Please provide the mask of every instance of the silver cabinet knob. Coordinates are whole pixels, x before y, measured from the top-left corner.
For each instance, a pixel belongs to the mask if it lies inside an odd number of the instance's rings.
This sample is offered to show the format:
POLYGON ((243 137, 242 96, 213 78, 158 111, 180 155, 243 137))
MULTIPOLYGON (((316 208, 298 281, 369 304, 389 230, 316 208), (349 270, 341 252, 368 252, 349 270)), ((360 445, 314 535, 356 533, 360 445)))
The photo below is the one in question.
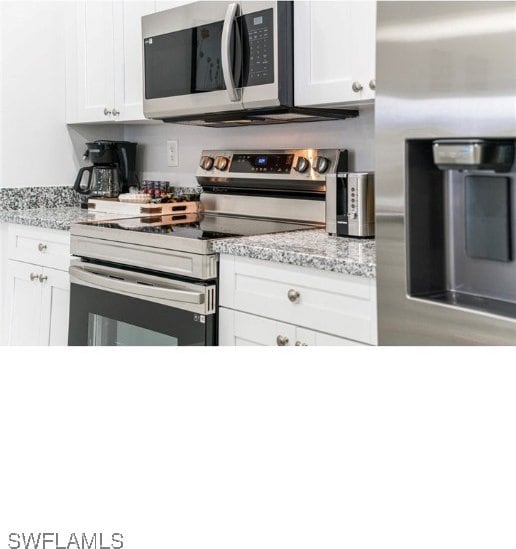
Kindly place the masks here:
POLYGON ((33 281, 38 279, 39 277, 39 275, 34 273, 31 273, 30 276, 30 280, 33 281))
POLYGON ((40 283, 42 283, 48 279, 48 276, 44 275, 39 275, 39 279, 40 283))
POLYGON ((47 245, 43 244, 44 243, 39 243, 38 246, 38 250, 41 252, 43 252, 47 250, 47 245))
POLYGON ((300 297, 300 293, 296 290, 292 289, 290 289, 287 294, 289 300, 293 303, 297 302, 298 301, 300 297))
POLYGON ((109 116, 112 112, 113 111, 109 110, 106 106, 104 109, 104 114, 105 116, 109 116))
POLYGON ((307 344, 305 343, 299 342, 301 341, 296 341, 295 344, 295 346, 307 346, 307 344))
POLYGON ((113 108, 112 111, 113 116, 117 116, 120 114, 120 110, 119 112, 116 108, 113 108))
POLYGON ((371 79, 369 83, 369 85, 370 89, 374 91, 376 88, 376 83, 375 79, 371 79))
POLYGON ((287 346, 289 342, 288 336, 278 335, 276 339, 277 346, 287 346))
POLYGON ((363 88, 362 84, 360 82, 356 81, 352 83, 352 90, 355 92, 360 92, 363 88))

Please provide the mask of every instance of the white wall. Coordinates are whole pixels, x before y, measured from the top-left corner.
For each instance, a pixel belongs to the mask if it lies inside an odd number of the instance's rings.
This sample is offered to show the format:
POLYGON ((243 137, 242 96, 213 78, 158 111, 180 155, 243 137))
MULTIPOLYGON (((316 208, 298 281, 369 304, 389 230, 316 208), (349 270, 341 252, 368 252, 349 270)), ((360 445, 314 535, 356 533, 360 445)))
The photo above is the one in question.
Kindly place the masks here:
POLYGON ((138 164, 144 178, 168 180, 179 186, 190 186, 195 184, 194 174, 196 170, 202 149, 233 148, 266 149, 300 147, 347 148, 350 152, 350 170, 374 171, 374 110, 370 108, 363 111, 358 118, 341 121, 304 123, 238 128, 208 128, 171 124, 126 126, 124 135, 126 140, 135 141, 140 144, 138 164), (166 140, 178 139, 179 145, 179 167, 173 168, 167 167, 166 140))
POLYGON ((0 1, 0 89, 0 187, 51 186, 72 185, 79 165, 85 142, 93 138, 115 139, 121 137, 124 128, 109 126, 96 126, 68 128, 65 123, 65 55, 64 44, 66 23, 73 7, 73 2, 47 1, 0 1))

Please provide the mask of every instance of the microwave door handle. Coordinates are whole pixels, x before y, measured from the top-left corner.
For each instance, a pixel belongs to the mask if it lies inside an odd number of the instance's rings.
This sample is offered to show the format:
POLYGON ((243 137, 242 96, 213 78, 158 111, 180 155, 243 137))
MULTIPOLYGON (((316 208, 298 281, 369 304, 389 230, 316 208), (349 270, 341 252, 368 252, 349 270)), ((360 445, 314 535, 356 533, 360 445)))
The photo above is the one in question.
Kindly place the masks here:
POLYGON ((153 280, 153 285, 145 285, 146 279, 150 280, 156 278, 143 275, 139 275, 141 283, 123 280, 113 277, 120 276, 121 272, 107 267, 98 266, 92 267, 80 265, 73 265, 69 267, 70 282, 89 285, 107 290, 111 290, 121 294, 142 299, 146 297, 178 302, 196 304, 203 304, 205 300, 205 296, 204 292, 199 292, 183 290, 164 286, 160 286, 153 280))
POLYGON ((234 2, 228 5, 223 25, 221 45, 221 54, 223 78, 231 102, 236 102, 240 100, 239 94, 235 84, 231 63, 231 44, 233 36, 233 30, 238 8, 238 3, 234 2))

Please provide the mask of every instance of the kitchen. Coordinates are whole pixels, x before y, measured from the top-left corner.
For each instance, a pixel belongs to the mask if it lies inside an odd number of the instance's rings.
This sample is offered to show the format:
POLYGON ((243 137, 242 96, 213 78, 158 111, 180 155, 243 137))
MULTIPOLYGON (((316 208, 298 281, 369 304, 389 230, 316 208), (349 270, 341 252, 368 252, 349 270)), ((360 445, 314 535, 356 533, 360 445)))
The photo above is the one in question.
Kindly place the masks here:
POLYGON ((286 346, 465 345, 512 345, 516 340, 513 273, 512 173, 514 156, 514 95, 516 72, 504 51, 516 32, 514 3, 324 2, 215 2, 103 1, 0 3, 2 32, 2 128, 0 210, 1 343, 5 345, 263 345, 286 346), (486 45, 481 54, 473 48, 480 31, 486 45), (100 190, 106 177, 117 188, 100 190), (476 25, 479 19, 488 23, 481 32, 476 25), (496 97, 497 109, 486 106, 496 97))

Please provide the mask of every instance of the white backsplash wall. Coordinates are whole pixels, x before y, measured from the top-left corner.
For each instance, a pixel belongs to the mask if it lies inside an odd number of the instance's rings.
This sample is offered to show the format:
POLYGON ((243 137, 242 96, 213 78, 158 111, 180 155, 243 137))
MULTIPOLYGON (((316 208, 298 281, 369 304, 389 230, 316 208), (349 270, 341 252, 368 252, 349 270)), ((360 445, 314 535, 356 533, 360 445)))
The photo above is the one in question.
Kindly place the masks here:
POLYGON ((167 180, 178 186, 192 186, 196 184, 195 175, 202 149, 273 149, 313 147, 318 148, 344 148, 350 151, 350 170, 374 171, 374 112, 371 107, 360 113, 359 117, 340 121, 289 124, 236 128, 208 128, 170 124, 148 125, 125 125, 124 139, 139 143, 138 168, 144 179, 156 179, 167 180), (166 140, 178 140, 179 166, 173 168, 167 166, 166 140))

